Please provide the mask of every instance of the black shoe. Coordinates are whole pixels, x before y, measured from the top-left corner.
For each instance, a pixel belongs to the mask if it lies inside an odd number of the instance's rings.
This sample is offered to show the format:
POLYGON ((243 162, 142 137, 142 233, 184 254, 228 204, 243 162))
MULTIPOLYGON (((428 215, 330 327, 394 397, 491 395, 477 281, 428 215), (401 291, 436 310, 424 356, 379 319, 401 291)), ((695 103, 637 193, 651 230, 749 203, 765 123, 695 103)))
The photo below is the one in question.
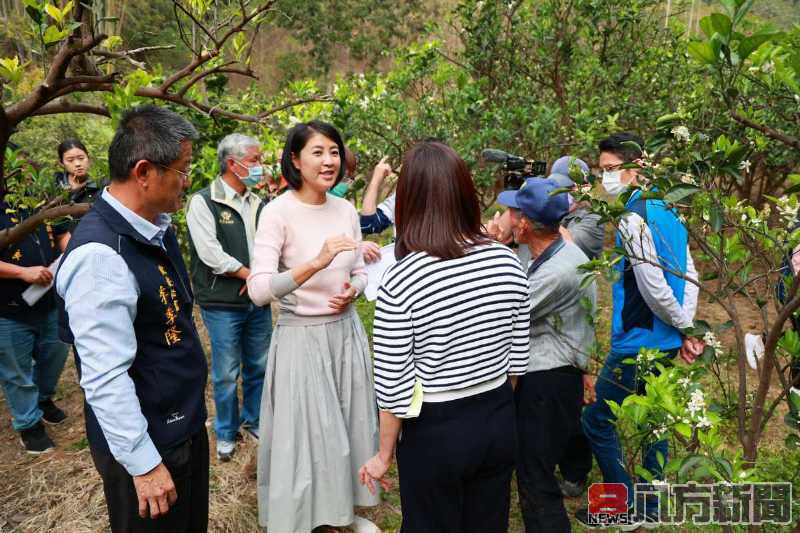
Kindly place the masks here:
POLYGON ((57 407, 51 399, 40 401, 38 404, 39 409, 43 411, 42 419, 45 423, 54 425, 62 423, 67 417, 64 411, 57 407))
POLYGON ((20 431, 20 440, 27 453, 37 455, 51 451, 56 447, 50 438, 41 422, 37 422, 33 427, 20 431))

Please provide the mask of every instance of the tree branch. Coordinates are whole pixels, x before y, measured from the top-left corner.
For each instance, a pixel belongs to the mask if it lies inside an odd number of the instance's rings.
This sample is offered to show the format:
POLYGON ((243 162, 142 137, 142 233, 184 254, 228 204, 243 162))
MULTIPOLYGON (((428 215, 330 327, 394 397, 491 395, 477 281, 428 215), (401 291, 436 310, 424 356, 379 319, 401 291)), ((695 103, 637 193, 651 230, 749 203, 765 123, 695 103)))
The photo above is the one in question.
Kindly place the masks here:
POLYGON ((101 64, 111 60, 123 59, 136 68, 145 69, 147 65, 142 61, 136 61, 133 56, 152 51, 174 49, 175 45, 153 45, 120 52, 115 52, 107 50, 95 50, 91 51, 91 55, 102 58, 97 64, 101 64))
POLYGON ((210 60, 217 55, 217 51, 205 51, 194 57, 192 61, 181 69, 176 72, 165 80, 160 87, 161 91, 166 92, 176 83, 182 79, 190 75, 198 68, 210 60))
POLYGON ((216 67, 212 68, 208 70, 195 73, 180 89, 177 94, 180 97, 184 97, 186 93, 191 87, 204 78, 210 75, 218 73, 236 74, 254 79, 258 79, 258 76, 254 74, 250 68, 244 69, 229 67, 237 62, 232 61, 216 67))
POLYGON ((800 150, 800 138, 793 137, 768 126, 758 123, 746 117, 741 116, 735 111, 731 111, 731 117, 737 122, 749 128, 754 129, 775 140, 776 140, 796 149, 800 150))
POLYGON ((107 108, 99 106, 95 106, 87 104, 72 102, 64 100, 50 102, 41 107, 37 110, 33 112, 31 116, 37 116, 57 114, 68 113, 82 113, 110 117, 110 113, 107 108))
POLYGON ((206 28, 204 24, 199 21, 190 10, 186 9, 178 0, 173 1, 175 7, 176 7, 188 16, 193 22, 197 26, 205 33, 214 44, 215 48, 217 49, 221 48, 220 41, 219 43, 213 33, 206 28))
POLYGON ((60 84, 65 78, 71 59, 77 55, 83 54, 95 47, 107 37, 103 33, 78 40, 72 36, 62 44, 52 62, 45 79, 28 97, 12 106, 6 110, 7 117, 11 124, 15 125, 52 99, 62 95, 60 84))
POLYGON ((91 206, 87 203, 76 204, 72 203, 71 204, 58 206, 44 209, 25 219, 15 226, 0 231, 0 250, 7 248, 7 247, 20 242, 29 234, 35 230, 39 225, 47 220, 68 216, 81 216, 87 212, 91 206))

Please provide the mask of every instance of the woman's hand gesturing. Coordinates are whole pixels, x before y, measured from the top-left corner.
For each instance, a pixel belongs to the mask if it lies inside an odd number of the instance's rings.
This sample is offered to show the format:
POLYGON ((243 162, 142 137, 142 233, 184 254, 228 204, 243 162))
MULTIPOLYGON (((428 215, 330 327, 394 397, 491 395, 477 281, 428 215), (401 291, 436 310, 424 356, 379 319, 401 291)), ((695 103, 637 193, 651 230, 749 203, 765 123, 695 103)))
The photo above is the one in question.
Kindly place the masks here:
POLYGON ((356 242, 351 238, 340 234, 339 236, 329 237, 324 243, 315 261, 317 269, 321 270, 327 267, 335 258, 340 252, 356 250, 357 246, 356 242))

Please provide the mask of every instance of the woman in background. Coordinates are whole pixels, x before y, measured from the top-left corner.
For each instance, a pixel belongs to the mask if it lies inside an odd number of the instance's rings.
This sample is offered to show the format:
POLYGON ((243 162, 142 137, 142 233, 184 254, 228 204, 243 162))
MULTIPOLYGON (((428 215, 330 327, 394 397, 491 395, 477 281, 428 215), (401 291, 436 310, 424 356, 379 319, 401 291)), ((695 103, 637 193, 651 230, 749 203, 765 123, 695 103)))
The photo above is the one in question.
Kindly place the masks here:
POLYGON ((91 163, 87 150, 83 143, 76 139, 66 139, 57 148, 59 163, 64 170, 56 175, 59 185, 70 191, 70 200, 75 203, 93 202, 96 195, 100 189, 89 178, 89 170, 91 163))
POLYGON ((374 325, 375 379, 380 416, 380 451, 360 469, 361 481, 373 489, 375 480, 383 480, 397 450, 403 533, 454 532, 500 532, 508 529, 511 477, 515 462, 516 425, 512 385, 517 376, 525 374, 528 362, 530 309, 527 278, 516 255, 510 249, 489 239, 482 231, 479 202, 467 165, 449 146, 436 142, 423 142, 405 155, 397 188, 396 209, 397 238, 395 252, 398 262, 386 271, 377 300, 374 325))
POLYGON ((282 173, 291 189, 270 202, 263 210, 255 239, 252 272, 248 280, 249 295, 257 306, 278 300, 281 312, 270 343, 262 402, 258 465, 258 498, 260 523, 271 533, 307 532, 318 526, 351 526, 358 532, 378 531, 374 524, 354 516, 354 506, 374 506, 380 499, 358 483, 358 467, 377 451, 377 418, 368 337, 351 303, 366 287, 358 213, 349 202, 326 193, 344 177, 344 144, 338 131, 330 124, 314 121, 296 125, 289 131, 281 162, 282 173))

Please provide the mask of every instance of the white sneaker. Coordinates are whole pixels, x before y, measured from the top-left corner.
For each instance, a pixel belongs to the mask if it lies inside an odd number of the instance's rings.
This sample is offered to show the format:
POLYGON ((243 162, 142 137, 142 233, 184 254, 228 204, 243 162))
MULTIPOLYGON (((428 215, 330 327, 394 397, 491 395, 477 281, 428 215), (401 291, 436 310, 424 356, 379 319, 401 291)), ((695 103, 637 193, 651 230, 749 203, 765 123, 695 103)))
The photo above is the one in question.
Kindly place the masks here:
POLYGON ((381 531, 376 524, 362 517, 356 516, 353 522, 350 526, 354 533, 381 533, 381 531))
POLYGON ((235 449, 235 442, 230 441, 218 440, 216 446, 217 457, 221 462, 225 462, 230 461, 234 453, 235 449))

